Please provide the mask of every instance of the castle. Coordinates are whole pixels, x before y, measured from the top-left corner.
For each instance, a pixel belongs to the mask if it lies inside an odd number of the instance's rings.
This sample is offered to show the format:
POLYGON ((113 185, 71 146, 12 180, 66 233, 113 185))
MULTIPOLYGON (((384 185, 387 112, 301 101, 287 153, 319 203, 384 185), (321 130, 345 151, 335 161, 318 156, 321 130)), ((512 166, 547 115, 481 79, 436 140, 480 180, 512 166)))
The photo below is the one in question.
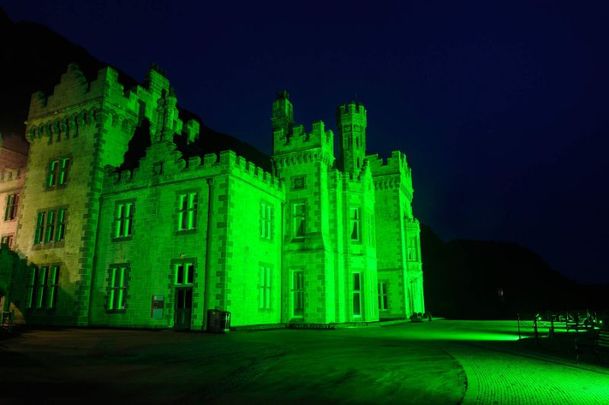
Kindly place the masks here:
POLYGON ((274 325, 325 325, 339 323, 366 323, 386 319, 403 319, 424 310, 423 282, 418 223, 412 212, 413 189, 410 169, 403 153, 395 151, 386 160, 366 153, 367 112, 363 105, 353 102, 339 106, 336 113, 340 152, 337 160, 334 133, 320 121, 313 123, 310 132, 294 121, 293 105, 285 92, 279 94, 272 106, 273 151, 270 172, 230 150, 214 153, 199 153, 200 122, 179 107, 168 79, 157 68, 150 69, 145 83, 126 89, 115 70, 107 66, 92 81, 85 78, 76 65, 70 65, 51 95, 33 94, 25 133, 29 146, 26 163, 16 157, 9 162, 2 156, 0 180, 0 234, 2 242, 33 264, 21 295, 16 292, 3 302, 5 312, 10 306, 30 324, 189 329, 202 331, 208 327, 207 310, 218 309, 231 312, 233 326, 274 325), (136 132, 146 137, 149 145, 132 162, 128 159, 136 132))

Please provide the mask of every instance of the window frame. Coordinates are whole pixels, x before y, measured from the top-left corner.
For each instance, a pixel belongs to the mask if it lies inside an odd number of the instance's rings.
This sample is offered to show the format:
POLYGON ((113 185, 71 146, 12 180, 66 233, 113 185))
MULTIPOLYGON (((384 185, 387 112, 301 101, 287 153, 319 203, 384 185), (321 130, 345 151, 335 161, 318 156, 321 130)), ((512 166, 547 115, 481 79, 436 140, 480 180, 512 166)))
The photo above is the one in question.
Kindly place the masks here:
POLYGON ((47 175, 45 179, 45 185, 47 190, 52 190, 64 187, 68 184, 70 171, 73 163, 73 157, 70 155, 66 155, 49 160, 49 163, 47 167, 47 175))
POLYGON ((119 200, 114 203, 113 217, 111 235, 113 241, 120 241, 129 240, 133 237, 134 229, 136 199, 128 199, 126 200, 119 200), (129 206, 129 215, 123 215, 125 206, 129 206), (126 224, 127 222, 129 227, 128 229, 129 233, 125 234, 126 224))
POLYGON ((349 212, 349 230, 350 228, 349 237, 352 243, 362 243, 363 238, 362 237, 362 211, 361 207, 350 207, 349 212), (355 239, 354 236, 354 232, 357 234, 355 239))
POLYGON ((274 207, 269 201, 262 200, 260 202, 259 217, 260 215, 259 226, 259 233, 260 239, 267 240, 273 240, 274 232, 273 226, 274 220, 274 207))
POLYGON ((261 311, 268 311, 272 310, 272 266, 267 263, 259 263, 258 270, 259 268, 258 287, 258 309, 261 311))
POLYGON ((307 204, 306 200, 293 200, 290 205, 291 231, 293 239, 301 240, 305 238, 307 231, 307 204), (302 234, 299 234, 297 223, 299 217, 302 221, 302 234), (302 214, 297 215, 296 211, 296 207, 301 205, 303 207, 302 214))
POLYGON ((301 319, 304 318, 305 306, 305 278, 303 269, 296 269, 292 270, 292 274, 290 280, 291 287, 290 290, 290 298, 291 310, 292 318, 297 318, 301 319), (298 274, 301 277, 297 277, 298 274), (299 303, 299 306, 296 304, 299 303))
POLYGON ((407 255, 408 261, 414 262, 418 261, 418 253, 417 238, 415 237, 408 237, 407 246, 407 255))
POLYGON ((60 280, 61 264, 55 263, 50 264, 45 264, 33 267, 28 288, 26 307, 27 311, 53 311, 56 307, 60 280))
POLYGON ((306 187, 306 176, 302 175, 298 175, 300 176, 292 176, 291 179, 291 189, 294 190, 304 190, 306 187))
POLYGON ((33 247, 38 248, 47 247, 60 246, 64 243, 65 239, 67 220, 67 216, 68 206, 60 206, 37 211, 34 229, 34 236, 33 247))
POLYGON ((378 291, 379 307, 379 311, 384 312, 389 310, 389 298, 388 289, 389 283, 386 281, 379 281, 378 284, 378 291))
POLYGON ((198 227, 197 224, 199 216, 198 214, 199 204, 199 190, 184 190, 177 193, 176 198, 176 217, 177 233, 186 233, 196 231, 198 227), (192 206, 190 206, 190 199, 193 194, 194 196, 192 206), (185 220, 187 225, 183 227, 185 220))
POLYGON ((14 242, 15 234, 13 233, 7 233, 9 234, 4 234, 0 236, 0 245, 5 245, 10 249, 12 249, 14 242))
POLYGON ((171 264, 172 278, 172 286, 175 288, 190 288, 194 287, 195 282, 196 268, 196 260, 192 259, 181 259, 177 260, 173 260, 171 264), (180 275, 179 268, 181 265, 183 270, 182 276, 182 280, 180 283, 180 275), (187 271, 187 265, 191 266, 190 267, 190 271, 187 271))
POLYGON ((5 208, 3 217, 5 222, 15 221, 17 218, 17 211, 19 200, 19 193, 11 193, 7 195, 5 201, 5 208))
POLYGON ((110 265, 108 269, 107 282, 107 290, 105 306, 107 313, 122 313, 126 312, 127 308, 128 289, 129 285, 131 268, 129 263, 116 263, 110 265))
POLYGON ((353 299, 352 304, 352 312, 354 318, 361 318, 362 316, 363 302, 362 298, 363 292, 363 278, 361 272, 352 272, 352 295, 353 299), (356 302, 357 304, 357 312, 356 309, 356 302), (358 281, 356 284, 356 280, 358 281))

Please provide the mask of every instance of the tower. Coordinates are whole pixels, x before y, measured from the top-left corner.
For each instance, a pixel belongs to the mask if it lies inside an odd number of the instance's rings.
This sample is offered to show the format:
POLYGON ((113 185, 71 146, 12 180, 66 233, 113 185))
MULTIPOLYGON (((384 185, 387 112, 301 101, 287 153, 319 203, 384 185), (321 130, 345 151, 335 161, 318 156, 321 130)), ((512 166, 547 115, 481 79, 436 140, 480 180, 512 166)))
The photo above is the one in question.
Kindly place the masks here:
POLYGON ((359 172, 364 162, 366 151, 366 129, 367 123, 365 107, 361 104, 354 101, 341 105, 337 109, 336 118, 341 142, 343 165, 343 169, 345 173, 354 174, 359 172))
POLYGON ((294 122, 293 109, 293 105, 289 99, 289 94, 285 90, 278 93, 277 97, 272 106, 272 128, 274 136, 274 148, 287 142, 287 137, 288 137, 291 132, 294 122))

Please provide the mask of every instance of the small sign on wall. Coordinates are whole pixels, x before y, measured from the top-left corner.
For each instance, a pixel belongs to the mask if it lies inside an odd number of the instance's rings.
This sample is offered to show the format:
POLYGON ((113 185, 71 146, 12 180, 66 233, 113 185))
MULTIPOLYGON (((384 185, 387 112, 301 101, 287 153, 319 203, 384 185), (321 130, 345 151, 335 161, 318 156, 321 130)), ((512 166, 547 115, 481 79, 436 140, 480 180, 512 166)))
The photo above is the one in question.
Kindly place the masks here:
POLYGON ((153 295, 152 297, 151 312, 151 316, 153 320, 162 320, 163 318, 164 300, 164 296, 158 295, 153 295))

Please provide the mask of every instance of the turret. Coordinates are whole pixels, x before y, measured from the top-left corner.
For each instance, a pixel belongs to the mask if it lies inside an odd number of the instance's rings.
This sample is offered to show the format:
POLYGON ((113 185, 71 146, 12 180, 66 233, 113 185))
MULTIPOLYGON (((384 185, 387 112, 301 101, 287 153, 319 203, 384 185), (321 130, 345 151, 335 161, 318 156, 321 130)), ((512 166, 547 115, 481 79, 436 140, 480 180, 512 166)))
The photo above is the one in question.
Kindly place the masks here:
POLYGON ((154 133, 153 142, 155 142, 171 140, 176 128, 176 122, 179 114, 177 108, 177 99, 172 88, 169 88, 169 92, 163 90, 161 98, 158 99, 157 106, 157 124, 154 133))
POLYGON ((293 109, 293 105, 289 99, 289 94, 285 90, 278 93, 276 99, 273 103, 272 112, 272 128, 274 136, 274 145, 277 146, 286 143, 288 137, 292 130, 294 122, 293 109))
POLYGON ((366 137, 367 115, 365 107, 361 104, 353 101, 346 104, 340 105, 337 109, 336 117, 341 143, 341 147, 343 162, 343 169, 346 173, 357 174, 363 165, 366 152, 366 137))

